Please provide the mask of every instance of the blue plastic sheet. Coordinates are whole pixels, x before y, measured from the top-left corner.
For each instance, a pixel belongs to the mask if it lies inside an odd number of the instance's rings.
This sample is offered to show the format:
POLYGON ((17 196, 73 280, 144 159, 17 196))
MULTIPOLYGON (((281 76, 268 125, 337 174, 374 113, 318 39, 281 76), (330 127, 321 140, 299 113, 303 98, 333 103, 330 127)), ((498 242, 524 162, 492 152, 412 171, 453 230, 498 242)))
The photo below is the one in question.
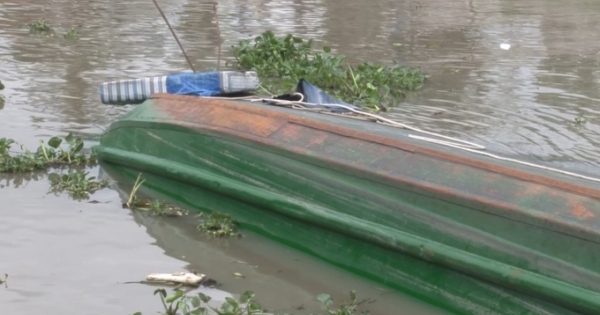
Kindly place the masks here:
POLYGON ((186 73, 176 73, 163 76, 121 80, 102 83, 99 88, 100 96, 102 103, 115 105, 126 104, 137 104, 144 101, 153 94, 160 93, 168 93, 177 95, 210 96, 235 94, 236 93, 248 93, 256 90, 259 84, 255 71, 207 71, 206 72, 186 73))
POLYGON ((168 75, 166 79, 166 84, 167 92, 172 94, 183 95, 208 96, 215 96, 221 94, 220 76, 218 71, 213 71, 211 72, 183 73, 168 75))

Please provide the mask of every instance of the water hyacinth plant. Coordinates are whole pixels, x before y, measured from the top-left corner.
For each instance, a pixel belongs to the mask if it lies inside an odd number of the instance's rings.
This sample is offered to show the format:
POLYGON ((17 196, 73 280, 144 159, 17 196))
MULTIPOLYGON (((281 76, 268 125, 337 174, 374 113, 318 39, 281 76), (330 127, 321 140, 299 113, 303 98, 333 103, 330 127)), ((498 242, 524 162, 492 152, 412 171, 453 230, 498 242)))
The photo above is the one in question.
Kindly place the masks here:
POLYGON ((71 172, 66 174, 52 173, 47 176, 51 184, 50 191, 56 194, 58 194, 66 191, 71 198, 80 200, 89 198, 89 195, 101 189, 108 187, 109 182, 104 180, 98 180, 93 176, 89 176, 89 172, 80 171, 71 172))
POLYGON ((82 153, 84 143, 82 139, 75 137, 71 132, 63 139, 57 137, 53 137, 46 142, 40 139, 40 145, 34 153, 26 149, 22 152, 17 154, 10 154, 11 147, 17 143, 12 139, 4 138, 0 138, 0 172, 27 172, 59 166, 74 166, 93 165, 97 163, 96 157, 92 154, 87 155, 82 153), (62 146, 64 143, 68 144, 66 148, 62 146))
MULTIPOLYGON (((160 297, 164 310, 161 314, 164 315, 236 315, 291 315, 274 313, 264 308, 255 298, 255 294, 251 291, 246 291, 237 299, 226 297, 224 301, 219 308, 208 305, 212 298, 202 293, 198 293, 193 295, 187 295, 182 289, 174 289, 173 293, 168 295, 165 289, 158 289, 153 292, 160 297)), ((367 311, 358 311, 360 304, 371 299, 368 299, 358 303, 355 291, 351 291, 349 301, 342 301, 337 308, 332 307, 333 303, 333 299, 327 294, 321 294, 316 298, 324 307, 327 315, 365 315, 370 313, 367 311)), ((132 315, 142 315, 142 312, 137 312, 132 315)))
POLYGON ((322 52, 312 49, 313 40, 306 41, 290 34, 283 37, 276 37, 270 30, 253 39, 240 41, 238 45, 232 46, 238 69, 256 71, 262 83, 262 87, 270 93, 275 94, 284 94, 295 90, 296 84, 302 78, 323 89, 330 94, 342 100, 364 108, 380 110, 397 105, 405 96, 404 91, 413 91, 421 88, 425 81, 425 75, 417 68, 409 68, 394 64, 390 66, 366 62, 354 66, 346 64, 344 55, 333 55, 329 47, 323 47, 322 52))
POLYGON ((61 34, 56 33, 54 29, 44 20, 46 19, 41 19, 27 24, 28 28, 29 26, 30 33, 39 35, 43 35, 47 37, 58 37, 68 39, 75 39, 79 37, 79 35, 76 30, 72 28, 65 33, 61 34))

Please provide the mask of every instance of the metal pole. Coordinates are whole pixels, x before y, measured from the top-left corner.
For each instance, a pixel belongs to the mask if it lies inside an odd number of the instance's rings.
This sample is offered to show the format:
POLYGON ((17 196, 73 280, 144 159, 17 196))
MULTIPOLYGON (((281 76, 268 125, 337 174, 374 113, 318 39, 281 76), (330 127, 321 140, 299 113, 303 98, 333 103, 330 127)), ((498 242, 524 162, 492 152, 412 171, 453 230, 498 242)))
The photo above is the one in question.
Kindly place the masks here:
POLYGON ((153 0, 154 3, 156 7, 160 13, 163 19, 169 28, 177 43, 185 57, 190 67, 193 72, 196 72, 193 65, 185 51, 177 36, 171 26, 163 12, 159 6, 156 0, 153 0))

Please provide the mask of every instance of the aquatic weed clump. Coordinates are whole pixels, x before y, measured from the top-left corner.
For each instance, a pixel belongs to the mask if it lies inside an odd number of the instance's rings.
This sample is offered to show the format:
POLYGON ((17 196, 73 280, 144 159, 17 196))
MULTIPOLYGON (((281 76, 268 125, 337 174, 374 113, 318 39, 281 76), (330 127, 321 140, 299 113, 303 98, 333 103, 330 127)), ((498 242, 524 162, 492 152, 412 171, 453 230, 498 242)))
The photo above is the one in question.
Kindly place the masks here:
MULTIPOLYGON (((163 315, 207 315, 211 314, 224 315, 289 315, 274 312, 263 307, 255 298, 255 294, 251 291, 246 291, 238 298, 226 297, 224 302, 218 308, 210 305, 211 297, 202 293, 198 293, 189 295, 183 290, 176 288, 172 294, 168 295, 166 289, 158 289, 154 291, 154 295, 158 294, 164 309, 163 315)), ((333 299, 327 294, 321 294, 316 298, 325 308, 325 314, 330 315, 366 315, 370 313, 366 310, 358 311, 359 305, 373 299, 366 299, 361 302, 357 302, 357 297, 355 291, 350 291, 350 300, 341 302, 337 308, 332 307, 333 299)), ((142 312, 137 312, 132 315, 142 315, 142 312)))
POLYGON ((138 190, 146 180, 141 178, 141 172, 137 178, 130 192, 127 202, 123 203, 123 207, 133 210, 142 211, 146 212, 152 216, 168 216, 166 217, 181 216, 187 214, 187 210, 171 205, 165 201, 161 200, 153 200, 140 198, 136 195, 138 190))
POLYGON ((343 66, 345 55, 332 55, 330 47, 324 47, 321 52, 312 49, 312 39, 307 41, 289 34, 283 37, 276 37, 270 30, 253 39, 240 41, 238 45, 231 46, 239 69, 256 71, 262 82, 262 87, 272 94, 284 94, 294 90, 299 80, 304 79, 342 100, 364 108, 380 110, 388 106, 396 106, 405 96, 404 91, 413 91, 421 88, 425 81, 425 76, 419 68, 409 68, 396 64, 389 66, 365 62, 355 66, 349 65, 343 66))
POLYGON ((93 165, 98 161, 93 153, 88 155, 81 153, 84 146, 83 140, 74 136, 71 132, 63 139, 56 137, 50 138, 47 143, 40 139, 40 145, 34 153, 26 149, 20 153, 10 155, 10 148, 17 143, 12 139, 4 138, 0 138, 0 172, 27 172, 44 169, 53 166, 59 166, 66 165, 70 166, 87 165, 93 165), (64 143, 68 144, 66 149, 61 146, 64 143))
POLYGON ((44 35, 48 37, 59 37, 67 39, 75 39, 79 37, 79 35, 76 30, 72 28, 65 33, 61 34, 56 33, 54 29, 44 20, 46 19, 42 19, 26 24, 29 28, 31 34, 44 35))
POLYGON ((89 198, 89 195, 101 189, 108 187, 109 182, 105 180, 99 180, 92 176, 88 176, 89 172, 77 171, 66 174, 52 173, 47 176, 51 184, 50 191, 56 194, 58 194, 66 191, 71 198, 80 200, 89 198))
POLYGON ((29 28, 31 33, 40 34, 52 34, 54 33, 54 29, 42 18, 41 20, 37 20, 31 23, 26 24, 29 28))
POLYGON ((32 171, 46 167, 46 164, 42 158, 27 150, 24 152, 14 156, 10 155, 9 151, 15 142, 13 139, 4 138, 0 138, 0 172, 23 172, 32 171))
POLYGON ((197 226, 197 230, 204 233, 217 237, 239 237, 242 235, 237 232, 237 225, 228 214, 221 213, 217 212, 214 212, 207 216, 203 213, 201 213, 197 216, 201 218, 197 226))

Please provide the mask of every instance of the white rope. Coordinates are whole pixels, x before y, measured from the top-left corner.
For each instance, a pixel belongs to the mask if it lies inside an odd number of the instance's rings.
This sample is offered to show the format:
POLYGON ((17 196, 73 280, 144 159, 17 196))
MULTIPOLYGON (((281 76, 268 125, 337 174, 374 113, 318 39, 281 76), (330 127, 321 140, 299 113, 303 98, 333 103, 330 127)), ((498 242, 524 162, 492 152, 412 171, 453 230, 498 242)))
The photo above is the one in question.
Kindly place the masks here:
MULTIPOLYGON (((276 104, 295 105, 311 105, 316 106, 320 105, 338 107, 346 109, 357 114, 362 115, 368 116, 384 122, 388 124, 418 132, 453 141, 455 145, 467 148, 476 149, 485 149, 485 147, 474 143, 459 139, 443 135, 436 133, 426 131, 401 123, 388 119, 378 115, 373 114, 363 111, 354 109, 348 106, 339 104, 318 104, 310 103, 299 101, 290 101, 274 99, 258 99, 252 101, 266 101, 271 102, 276 104)), ((293 93, 296 94, 301 94, 299 93, 293 93)))
POLYGON ((506 161, 512 162, 537 168, 551 171, 579 178, 597 182, 600 182, 600 178, 591 177, 558 169, 537 164, 514 159, 500 156, 491 153, 474 150, 467 148, 456 146, 450 142, 440 141, 436 139, 409 134, 410 138, 416 139, 448 146, 483 155, 496 159, 506 161))
POLYGON ((437 139, 409 134, 410 138, 437 144, 463 150, 477 154, 487 156, 499 160, 511 162, 554 172, 596 182, 600 182, 600 178, 596 178, 559 169, 519 160, 500 156, 491 153, 480 151, 485 150, 484 146, 467 141, 424 130, 414 127, 373 114, 344 105, 338 104, 319 104, 303 102, 304 96, 300 93, 293 93, 293 95, 300 95, 300 101, 292 101, 269 98, 260 98, 253 96, 237 98, 217 97, 210 97, 220 99, 241 99, 248 100, 252 102, 264 101, 269 102, 275 105, 286 105, 295 109, 317 111, 325 111, 322 109, 317 109, 307 108, 306 105, 319 106, 317 105, 343 108, 356 114, 370 117, 375 119, 375 122, 402 128, 444 139, 446 140, 437 139))

